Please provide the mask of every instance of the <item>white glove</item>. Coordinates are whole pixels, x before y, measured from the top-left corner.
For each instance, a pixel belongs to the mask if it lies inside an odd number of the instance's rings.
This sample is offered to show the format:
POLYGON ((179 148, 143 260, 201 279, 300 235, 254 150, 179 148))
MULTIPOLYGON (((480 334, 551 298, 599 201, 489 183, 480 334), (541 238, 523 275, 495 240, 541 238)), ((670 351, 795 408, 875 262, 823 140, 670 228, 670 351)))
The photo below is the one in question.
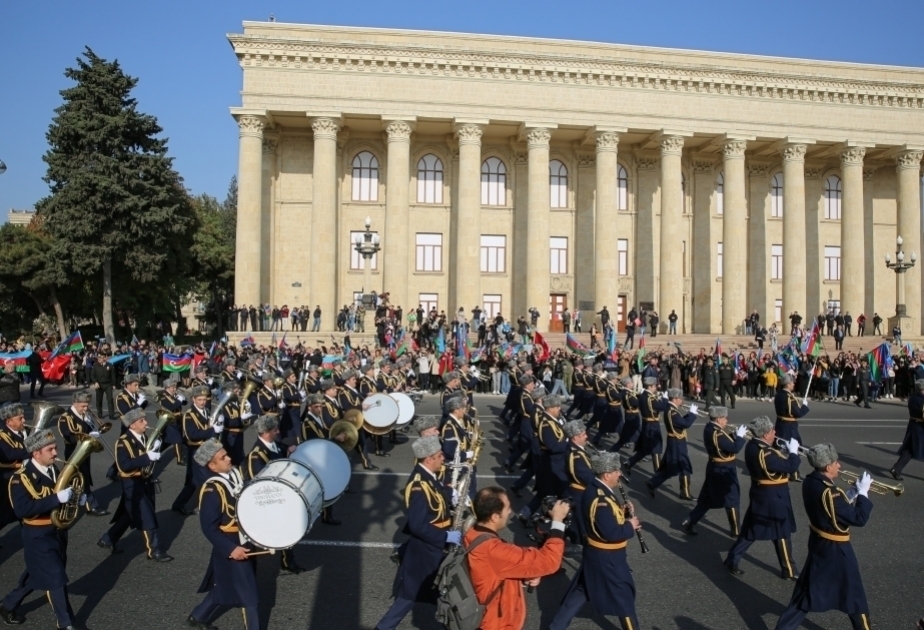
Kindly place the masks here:
POLYGON ((73 493, 73 489, 71 487, 67 487, 57 493, 57 497, 60 503, 63 504, 67 503, 70 499, 73 493))
POLYGON ((666 391, 664 392, 662 392, 661 397, 662 399, 667 400, 668 399, 668 395, 666 391))
POLYGON ((698 405, 692 403, 689 407, 689 413, 696 415, 698 411, 698 405))
POLYGON ((283 401, 279 401, 278 406, 280 409, 284 409, 286 405, 287 404, 283 401))
POLYGON ((208 377, 206 380, 206 382, 210 385, 212 385, 214 381, 215 380, 211 377, 208 377))
POLYGON ((460 497, 459 493, 456 489, 452 489, 452 504, 454 507, 458 505, 460 497))
POLYGON ((155 462, 159 460, 161 457, 161 453, 158 452, 153 450, 150 450, 146 452, 146 454, 149 458, 151 462, 155 462))
POLYGON ((250 412, 249 407, 246 411, 242 411, 240 415, 241 420, 245 420, 248 419, 254 415, 250 412))
POLYGON ((99 438, 101 434, 100 433, 99 431, 92 431, 88 434, 93 438, 99 438))
POLYGON ((307 398, 307 393, 303 392, 301 392, 300 395, 301 400, 304 402, 307 398))
POLYGON ((78 500, 78 503, 81 507, 85 505, 87 501, 87 495, 85 494, 81 494, 78 500))
POLYGON ((864 471, 860 478, 856 483, 856 489, 859 495, 866 497, 868 497, 868 493, 871 487, 872 479, 868 472, 864 471))
POLYGON ((798 454, 800 444, 795 438, 791 438, 788 443, 787 446, 790 454, 798 454))
POLYGON ((186 400, 187 400, 185 396, 181 394, 177 394, 176 397, 177 400, 181 402, 186 402, 186 400))
POLYGON ((235 373, 235 375, 237 379, 241 379, 243 375, 241 371, 239 370, 238 369, 235 373))
POLYGON ((219 423, 215 423, 212 428, 219 436, 223 431, 225 427, 223 422, 219 423))
POLYGON ((162 443, 162 439, 157 439, 153 444, 151 450, 158 451, 159 451, 162 443))
POLYGON ((459 531, 452 530, 454 531, 446 531, 446 544, 460 545, 462 540, 462 533, 459 531))
POLYGON ((139 406, 143 404, 146 400, 145 394, 141 393, 140 393, 137 398, 138 404, 139 406))
POLYGON ((744 438, 747 435, 748 427, 741 424, 736 431, 736 436, 740 438, 744 438))
POLYGON ((474 456, 474 451, 468 450, 470 451, 466 451, 465 454, 467 460, 471 460, 474 456))

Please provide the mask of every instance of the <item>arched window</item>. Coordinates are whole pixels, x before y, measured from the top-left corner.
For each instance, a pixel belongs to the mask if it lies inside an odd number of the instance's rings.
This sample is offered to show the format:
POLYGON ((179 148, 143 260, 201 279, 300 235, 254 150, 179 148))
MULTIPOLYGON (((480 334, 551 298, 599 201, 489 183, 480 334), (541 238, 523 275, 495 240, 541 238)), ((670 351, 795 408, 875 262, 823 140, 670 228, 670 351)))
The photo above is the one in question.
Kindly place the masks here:
POLYGON ((417 177, 417 203, 424 203, 441 204, 443 201, 443 165, 440 159, 432 154, 427 154, 420 159, 417 166, 418 170, 417 177))
POLYGON ((490 157, 483 162, 481 173, 481 189, 482 205, 495 206, 501 206, 506 204, 506 168, 503 162, 499 159, 495 157, 490 157))
POLYGON ((776 173, 771 180, 771 217, 776 217, 778 218, 783 216, 783 177, 782 173, 776 173))
POLYGON ((841 220, 842 181, 837 175, 831 175, 826 179, 824 188, 825 202, 824 218, 832 220, 841 220))
POLYGON ((617 209, 621 211, 628 211, 628 174, 626 169, 620 165, 617 170, 617 180, 618 184, 617 193, 617 209))
POLYGON ((717 177, 715 186, 716 194, 716 202, 717 214, 722 215, 724 212, 724 173, 720 172, 717 177))
POLYGON ((357 201, 377 201, 379 171, 379 167, 377 159, 371 152, 364 151, 357 154, 352 161, 352 200, 357 201))
POLYGON ((565 165, 559 160, 552 160, 549 162, 550 176, 550 208, 568 208, 568 171, 565 165))

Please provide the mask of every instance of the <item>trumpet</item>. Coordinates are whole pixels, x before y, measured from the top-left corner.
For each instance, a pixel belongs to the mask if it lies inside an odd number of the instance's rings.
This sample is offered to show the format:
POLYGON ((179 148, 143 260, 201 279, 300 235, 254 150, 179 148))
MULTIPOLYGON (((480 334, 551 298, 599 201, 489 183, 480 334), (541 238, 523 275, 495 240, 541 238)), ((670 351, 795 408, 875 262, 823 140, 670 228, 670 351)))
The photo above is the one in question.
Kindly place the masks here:
MULTIPOLYGON (((697 409, 696 414, 699 417, 710 417, 707 411, 697 409)), ((685 410, 688 414, 690 411, 691 404, 685 403, 678 407, 678 409, 685 410)))
MULTIPOLYGON (((904 487, 902 483, 894 484, 889 484, 873 480, 870 489, 874 493, 881 495, 885 495, 891 492, 894 496, 899 497, 904 493, 904 487)), ((860 479, 861 475, 853 471, 842 469, 839 473, 839 477, 846 481, 851 485, 855 485, 858 480, 860 479)))
MULTIPOLYGON (((787 452, 789 452, 788 447, 788 440, 784 440, 783 438, 776 438, 775 442, 778 448, 787 452)), ((800 445, 797 453, 801 456, 806 456, 809 450, 807 447, 800 445)))

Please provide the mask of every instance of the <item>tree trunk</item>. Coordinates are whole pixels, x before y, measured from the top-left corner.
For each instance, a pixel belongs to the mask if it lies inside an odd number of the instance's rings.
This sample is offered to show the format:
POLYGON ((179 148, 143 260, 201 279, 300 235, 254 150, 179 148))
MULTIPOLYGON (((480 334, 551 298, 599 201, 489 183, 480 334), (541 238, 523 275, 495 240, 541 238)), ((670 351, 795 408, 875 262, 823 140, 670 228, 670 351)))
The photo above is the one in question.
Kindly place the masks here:
POLYGON ((112 287, 111 264, 111 259, 107 257, 103 264, 103 302, 102 307, 103 331, 107 342, 114 343, 114 331, 112 305, 112 287))
POLYGON ((60 338, 62 341, 66 338, 68 333, 62 308, 56 294, 55 286, 51 286, 49 292, 50 292, 50 296, 56 316, 60 338))
POLYGON ((33 293, 27 291, 26 293, 35 303, 38 309, 40 316, 45 316, 45 312, 41 302, 37 299, 33 293))

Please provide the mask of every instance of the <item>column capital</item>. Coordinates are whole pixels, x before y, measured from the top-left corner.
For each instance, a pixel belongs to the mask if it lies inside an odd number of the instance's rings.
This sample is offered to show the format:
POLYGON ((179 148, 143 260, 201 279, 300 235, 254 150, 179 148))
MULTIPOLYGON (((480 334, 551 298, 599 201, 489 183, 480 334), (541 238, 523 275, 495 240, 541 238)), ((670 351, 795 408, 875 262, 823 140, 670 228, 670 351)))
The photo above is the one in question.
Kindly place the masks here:
POLYGON ((596 131, 594 134, 595 145, 597 153, 606 152, 616 152, 618 149, 618 145, 620 137, 620 133, 613 131, 596 131))
POLYGON ((336 141, 341 124, 340 117, 321 116, 312 118, 311 124, 315 139, 323 138, 336 141))
POLYGON ((262 137, 265 128, 267 124, 266 118, 260 115, 246 114, 237 114, 235 118, 239 127, 239 132, 240 136, 262 137))
POLYGON ((416 118, 400 118, 390 119, 382 118, 382 124, 383 128, 387 135, 387 140, 389 143, 394 142, 402 142, 409 143, 411 135, 416 126, 416 118))
POLYGON ((772 164, 769 162, 748 160, 747 167, 749 177, 763 177, 767 176, 772 168, 772 164))
POLYGON ((682 136, 672 135, 665 135, 659 139, 659 143, 661 155, 681 155, 684 143, 684 139, 682 136))
POLYGON ((866 148, 861 146, 844 147, 840 151, 840 160, 842 165, 857 165, 862 166, 866 152, 866 148))
POLYGON ((744 159, 745 153, 747 149, 747 141, 740 139, 728 139, 723 142, 723 155, 725 160, 736 159, 744 159))
POLYGON ((483 133, 483 125, 475 123, 469 123, 454 123, 453 128, 454 134, 460 146, 463 145, 481 145, 483 133))
POLYGON ((780 146, 779 150, 784 162, 804 162, 807 149, 807 145, 802 143, 787 143, 780 146))
POLYGON ((278 138, 274 136, 264 136, 262 141, 263 153, 268 154, 275 154, 277 150, 278 142, 278 138))
POLYGON ((525 135, 528 149, 545 148, 549 147, 551 136, 551 130, 543 127, 539 127, 535 128, 526 129, 525 135))
POLYGON ((920 150, 907 150, 899 152, 895 156, 896 166, 898 170, 909 169, 920 170, 921 163, 924 156, 924 151, 920 150))
POLYGON ((709 173, 714 171, 717 161, 716 157, 712 154, 694 153, 691 157, 691 166, 694 174, 709 173))

